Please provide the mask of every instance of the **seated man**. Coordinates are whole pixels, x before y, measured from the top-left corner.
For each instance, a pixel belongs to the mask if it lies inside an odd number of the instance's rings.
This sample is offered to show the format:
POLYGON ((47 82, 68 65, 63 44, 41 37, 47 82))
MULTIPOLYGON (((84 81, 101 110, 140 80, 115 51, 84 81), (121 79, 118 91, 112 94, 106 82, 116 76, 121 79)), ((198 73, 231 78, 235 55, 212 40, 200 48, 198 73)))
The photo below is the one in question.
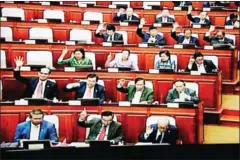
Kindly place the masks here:
POLYGON ((23 64, 24 62, 22 57, 16 57, 14 60, 16 64, 16 68, 14 70, 14 78, 18 81, 25 84, 26 86, 23 97, 26 98, 43 98, 52 99, 56 100, 58 97, 58 89, 57 84, 48 79, 51 72, 50 68, 41 68, 39 72, 38 73, 38 78, 34 78, 22 77, 20 74, 20 68, 23 64))
POLYGON ((207 8, 219 6, 223 6, 226 7, 230 5, 230 2, 228 1, 210 1, 206 2, 203 2, 203 8, 207 8))
POLYGON ((157 124, 153 124, 149 126, 147 126, 146 130, 139 135, 138 141, 140 142, 144 142, 161 143, 159 144, 163 143, 176 144, 178 135, 178 131, 176 126, 169 124, 169 120, 165 117, 160 117, 157 122, 157 124))
POLYGON ((166 43, 164 39, 164 37, 159 34, 158 33, 157 28, 153 26, 150 26, 149 28, 149 32, 151 33, 143 33, 142 30, 143 26, 146 22, 144 18, 143 17, 140 21, 140 23, 137 29, 137 34, 143 41, 144 42, 151 43, 155 43, 155 45, 165 45, 166 43))
POLYGON ((192 2, 190 1, 173 1, 174 5, 174 7, 179 7, 192 5, 192 2))
POLYGON ((104 28, 104 23, 103 23, 99 25, 95 33, 95 36, 101 38, 103 38, 104 42, 120 41, 123 41, 123 37, 122 34, 116 33, 115 30, 115 26, 112 24, 108 24, 106 27, 106 29, 107 31, 103 33, 101 33, 101 30, 105 29, 104 28))
POLYGON ((229 17, 229 20, 226 21, 225 25, 232 25, 236 28, 239 28, 239 16, 237 14, 231 13, 229 17))
POLYGON ((126 49, 122 51, 122 56, 118 58, 115 57, 114 61, 113 59, 112 61, 112 57, 111 53, 108 55, 107 60, 105 64, 105 66, 106 68, 111 67, 129 67, 133 70, 135 71, 139 71, 139 69, 136 62, 131 59, 130 58, 130 50, 126 49))
POLYGON ((34 109, 36 110, 32 110, 29 115, 30 121, 23 122, 17 125, 15 134, 14 138, 14 142, 19 142, 23 140, 50 140, 57 143, 58 139, 55 126, 53 123, 43 120, 44 114, 40 109, 34 109))
POLYGON ((145 80, 142 78, 136 78, 135 81, 135 85, 131 85, 127 87, 124 87, 124 85, 125 79, 120 79, 118 84, 117 86, 117 90, 124 93, 127 93, 126 101, 131 101, 131 103, 136 104, 145 104, 152 103, 153 101, 153 89, 146 87, 145 86, 145 80))
POLYGON ((171 37, 177 41, 177 44, 189 44, 191 43, 196 45, 194 46, 199 46, 199 40, 195 37, 192 36, 192 30, 190 29, 184 29, 184 35, 178 35, 176 34, 176 30, 179 26, 176 22, 173 26, 173 29, 171 31, 171 37))
POLYGON ((195 52, 193 56, 194 59, 191 58, 188 65, 186 69, 186 72, 195 71, 199 71, 201 73, 211 73, 214 71, 212 70, 217 70, 217 68, 211 60, 205 60, 203 54, 200 52, 195 52))
POLYGON ((175 70, 176 68, 176 64, 174 60, 171 60, 170 52, 167 50, 163 50, 165 51, 160 51, 159 54, 160 60, 157 61, 154 66, 154 69, 171 69, 175 70))
POLYGON ((167 9, 163 9, 161 13, 159 14, 160 16, 156 18, 154 23, 160 23, 173 22, 174 24, 175 20, 175 19, 171 17, 170 18, 169 10, 167 9))
POLYGON ((207 18, 207 12, 201 12, 199 16, 200 17, 197 17, 193 18, 191 13, 192 11, 192 6, 188 6, 188 10, 187 17, 192 23, 196 23, 203 24, 205 26, 209 26, 211 25, 211 21, 207 18))
POLYGON ((134 14, 133 9, 131 8, 127 8, 126 11, 122 8, 120 8, 118 13, 114 15, 114 16, 113 20, 116 21, 120 21, 122 22, 126 20, 130 21, 135 20, 140 21, 140 19, 135 15, 134 14))
POLYGON ((92 65, 92 61, 89 59, 85 57, 85 52, 83 48, 78 48, 74 50, 70 58, 63 60, 64 56, 68 53, 68 49, 66 47, 62 52, 62 53, 59 58, 58 60, 58 64, 61 65, 67 64, 68 65, 71 67, 80 67, 84 65, 92 65))
POLYGON ((87 113, 85 109, 81 113, 78 121, 78 125, 85 128, 90 128, 90 130, 87 140, 110 140, 110 143, 113 144, 117 144, 122 141, 124 136, 123 133, 121 123, 120 123, 113 121, 114 115, 114 113, 110 111, 103 111, 101 114, 101 119, 95 118, 89 121, 86 121, 87 113))
POLYGON ((185 82, 182 80, 177 80, 174 82, 175 88, 169 90, 168 93, 166 100, 166 103, 175 102, 194 101, 193 102, 197 104, 199 101, 198 97, 196 96, 196 92, 193 90, 189 88, 186 88, 185 86, 185 82))
POLYGON ((211 31, 212 33, 215 29, 214 25, 213 27, 212 25, 209 29, 208 33, 207 31, 206 34, 204 36, 204 40, 210 43, 211 45, 216 44, 229 44, 233 46, 234 44, 233 45, 233 40, 226 37, 225 36, 225 32, 221 30, 219 30, 216 34, 216 35, 210 37, 211 31))
POLYGON ((105 91, 104 86, 97 84, 98 78, 99 77, 95 74, 88 74, 87 77, 87 81, 85 82, 80 82, 67 84, 65 88, 64 87, 64 91, 75 91, 75 99, 82 98, 98 98, 100 99, 100 103, 103 103, 105 99, 105 91))

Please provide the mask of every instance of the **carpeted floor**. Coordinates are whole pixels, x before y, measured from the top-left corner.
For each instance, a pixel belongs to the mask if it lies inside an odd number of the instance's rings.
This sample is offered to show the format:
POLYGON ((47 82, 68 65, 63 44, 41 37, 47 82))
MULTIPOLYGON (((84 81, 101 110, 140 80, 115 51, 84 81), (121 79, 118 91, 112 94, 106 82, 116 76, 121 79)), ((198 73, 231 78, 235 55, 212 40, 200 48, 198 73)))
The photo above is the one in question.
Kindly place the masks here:
POLYGON ((239 110, 240 110, 240 106, 239 102, 240 104, 240 99, 239 95, 222 95, 222 107, 226 109, 239 110))
POLYGON ((238 127, 218 126, 220 125, 204 125, 204 144, 211 144, 228 143, 240 143, 239 138, 240 133, 239 132, 240 128, 238 127))

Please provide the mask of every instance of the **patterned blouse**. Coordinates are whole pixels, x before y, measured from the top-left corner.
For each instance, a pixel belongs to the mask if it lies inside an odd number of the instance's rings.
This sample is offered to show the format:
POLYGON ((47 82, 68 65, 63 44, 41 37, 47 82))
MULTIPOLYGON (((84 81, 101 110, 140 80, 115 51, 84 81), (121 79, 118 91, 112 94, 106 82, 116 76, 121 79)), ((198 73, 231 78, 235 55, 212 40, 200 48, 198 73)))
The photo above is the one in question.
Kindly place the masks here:
POLYGON ((78 61, 75 57, 71 57, 71 58, 66 59, 58 62, 59 65, 62 65, 67 64, 71 67, 77 67, 83 65, 92 65, 92 61, 89 59, 85 57, 84 59, 78 61))
POLYGON ((154 68, 155 69, 174 69, 175 71, 176 66, 175 65, 175 61, 172 61, 168 60, 168 61, 163 63, 161 60, 158 60, 155 65, 154 68))

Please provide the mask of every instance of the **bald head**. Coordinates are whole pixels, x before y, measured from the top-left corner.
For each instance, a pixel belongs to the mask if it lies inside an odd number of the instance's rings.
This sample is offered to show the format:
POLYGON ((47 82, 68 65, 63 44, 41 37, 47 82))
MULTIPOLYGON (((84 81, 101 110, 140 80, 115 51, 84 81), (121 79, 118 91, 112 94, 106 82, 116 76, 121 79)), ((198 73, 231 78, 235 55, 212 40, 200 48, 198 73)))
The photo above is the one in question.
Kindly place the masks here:
POLYGON ((165 132, 168 128, 169 124, 169 120, 165 117, 160 117, 158 120, 158 128, 161 132, 165 132))
POLYGON ((132 16, 133 14, 133 9, 131 8, 127 8, 126 11, 127 16, 132 16))
POLYGON ((202 20, 206 18, 207 14, 207 12, 201 12, 200 15, 200 19, 202 20))
POLYGON ((161 14, 162 14, 162 17, 168 17, 169 15, 169 11, 165 9, 166 10, 163 10, 161 14))

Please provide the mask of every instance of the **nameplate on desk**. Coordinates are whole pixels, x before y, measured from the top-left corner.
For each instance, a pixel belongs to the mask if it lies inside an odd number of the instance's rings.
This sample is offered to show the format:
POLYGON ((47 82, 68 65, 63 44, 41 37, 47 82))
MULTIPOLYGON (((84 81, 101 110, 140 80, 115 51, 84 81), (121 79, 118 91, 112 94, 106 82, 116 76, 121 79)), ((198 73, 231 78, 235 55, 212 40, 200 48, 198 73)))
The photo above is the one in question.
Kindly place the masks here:
POLYGON ((107 7, 112 8, 117 8, 117 6, 115 5, 110 5, 107 7))
POLYGON ((151 10, 152 8, 152 6, 144 6, 144 9, 147 10, 151 10))
POLYGON ((90 21, 81 21, 81 24, 84 25, 90 25, 90 21))
POLYGON ((117 68, 108 68, 108 72, 115 73, 115 72, 119 72, 119 69, 117 68))
POLYGON ((28 105, 28 101, 23 99, 19 100, 15 100, 14 102, 14 105, 28 105))
POLYGON ((66 72, 75 72, 76 70, 76 68, 74 67, 65 67, 64 70, 66 72))
POLYGON ((24 40, 25 44, 36 44, 36 41, 34 40, 24 40))
POLYGON ((203 8, 203 11, 207 12, 205 11, 211 11, 211 8, 203 8))
POLYGON ((45 5, 50 5, 50 2, 43 2, 40 4, 45 5))
POLYGON ((44 144, 29 144, 28 147, 28 149, 33 149, 31 150, 38 149, 44 149, 44 144))
POLYGON ((161 27, 163 25, 160 23, 154 23, 153 26, 156 27, 161 27))
POLYGON ((174 10, 182 10, 182 8, 180 7, 174 7, 174 10))
POLYGON ((128 101, 119 101, 119 106, 131 106, 131 103, 128 101))
POLYGON ((183 45, 176 44, 175 46, 174 44, 174 48, 181 49, 183 48, 183 45))
POLYGON ((127 22, 121 22, 120 20, 120 26, 128 26, 130 24, 127 22))
POLYGON ((225 25, 225 29, 233 29, 235 27, 232 25, 225 25))
POLYGON ((31 67, 29 66, 21 66, 20 69, 20 71, 31 71, 31 67))
POLYGON ((1 17, 0 20, 3 21, 7 21, 7 18, 5 17, 1 17))
POLYGON ((68 103, 70 105, 78 105, 76 106, 81 105, 81 101, 77 100, 69 100, 68 103))
POLYGON ((75 45, 76 44, 75 41, 66 41, 65 44, 68 45, 75 45))
POLYGON ((139 43, 138 47, 145 48, 149 47, 148 46, 148 44, 146 43, 139 43))
POLYGON ((85 3, 80 3, 79 2, 78 7, 87 7, 87 4, 85 3))
POLYGON ((159 74, 159 70, 153 69, 149 69, 149 73, 154 74, 159 74))
POLYGON ((45 19, 38 19, 37 22, 40 23, 46 23, 49 22, 45 19))
POLYGON ((206 45, 205 47, 204 45, 204 49, 209 50, 213 50, 214 48, 215 47, 211 46, 206 45))
POLYGON ((112 43, 110 42, 104 42, 103 41, 102 46, 112 46, 112 43))
POLYGON ((195 24, 191 27, 194 28, 201 28, 201 24, 195 24))
POLYGON ((167 108, 179 108, 179 103, 167 103, 167 108))
POLYGON ((202 74, 198 71, 190 71, 190 75, 200 75, 202 74))

